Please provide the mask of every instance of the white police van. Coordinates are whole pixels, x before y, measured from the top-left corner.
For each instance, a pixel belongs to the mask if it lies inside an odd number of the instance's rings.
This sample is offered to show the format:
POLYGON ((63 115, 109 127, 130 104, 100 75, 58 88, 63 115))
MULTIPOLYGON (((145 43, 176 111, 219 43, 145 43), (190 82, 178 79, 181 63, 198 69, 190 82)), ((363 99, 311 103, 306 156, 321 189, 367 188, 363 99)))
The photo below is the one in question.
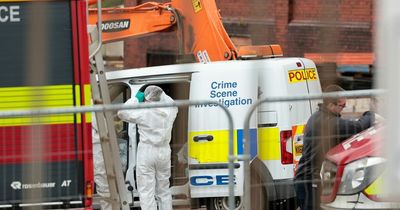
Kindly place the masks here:
MULTIPOLYGON (((310 60, 302 58, 274 58, 260 60, 212 62, 207 64, 193 63, 111 71, 107 73, 107 79, 111 87, 111 92, 121 93, 115 102, 123 102, 135 95, 138 90, 145 85, 153 84, 159 86, 175 100, 215 100, 224 105, 232 113, 234 124, 234 154, 243 154, 243 127, 246 114, 250 106, 259 99, 274 96, 289 96, 313 94, 321 92, 319 77, 314 63, 310 60)), ((215 105, 204 104, 179 109, 178 117, 175 122, 171 140, 172 156, 172 173, 171 184, 174 197, 174 204, 180 205, 182 200, 191 200, 193 205, 207 205, 207 209, 227 209, 228 184, 229 180, 228 175, 228 118, 221 108, 215 105), (182 160, 182 156, 178 157, 187 144, 187 152, 183 152, 187 162, 182 160)), ((290 199, 295 196, 292 184, 295 166, 301 154, 303 129, 308 117, 317 109, 316 102, 310 101, 287 102, 262 103, 250 123, 251 165, 252 209, 265 209, 269 205, 290 199)), ((126 173, 126 180, 132 190, 132 196, 136 197, 134 171, 137 139, 136 126, 126 124, 121 127, 129 132, 129 161, 126 173)), ((235 162, 235 194, 238 198, 236 202, 239 209, 242 204, 240 197, 243 193, 243 171, 242 162, 235 162)))

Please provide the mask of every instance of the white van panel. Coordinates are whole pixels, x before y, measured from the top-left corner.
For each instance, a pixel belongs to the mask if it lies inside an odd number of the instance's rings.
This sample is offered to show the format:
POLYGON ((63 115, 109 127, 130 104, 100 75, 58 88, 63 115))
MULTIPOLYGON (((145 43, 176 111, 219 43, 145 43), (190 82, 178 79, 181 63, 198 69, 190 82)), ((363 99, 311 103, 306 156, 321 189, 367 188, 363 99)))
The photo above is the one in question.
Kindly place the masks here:
MULTIPOLYGON (((317 70, 316 72, 316 77, 319 79, 315 80, 309 80, 307 81, 309 93, 312 94, 317 94, 322 93, 320 80, 317 70)), ((305 58, 301 58, 300 60, 302 61, 306 69, 311 68, 317 69, 313 61, 310 60, 305 58)), ((313 100, 312 99, 310 107, 311 106, 312 113, 316 112, 318 108, 318 103, 320 103, 323 101, 321 100, 313 100)))
MULTIPOLYGON (((218 102, 224 105, 230 111, 234 118, 235 128, 242 128, 247 111, 252 104, 257 100, 257 74, 251 73, 246 68, 246 66, 230 65, 231 69, 222 69, 221 67, 227 68, 225 66, 213 65, 208 68, 217 68, 212 71, 204 71, 192 74, 192 81, 190 91, 190 100, 210 100, 218 102)), ((205 130, 228 129, 228 121, 226 115, 216 105, 198 105, 190 108, 190 117, 189 130, 205 130)))
MULTIPOLYGON (((287 96, 298 96, 305 95, 309 94, 309 90, 308 86, 307 81, 311 79, 317 81, 316 70, 314 67, 309 69, 304 66, 300 59, 296 60, 298 61, 285 64, 287 80, 286 85, 287 83, 287 96)), ((290 117, 288 121, 292 125, 304 125, 307 121, 311 113, 310 104, 308 100, 302 101, 292 101, 288 102, 289 104, 289 115, 290 117)))
MULTIPOLYGON (((229 134, 228 130, 229 126, 227 116, 221 108, 215 105, 207 105, 190 106, 189 113, 189 134, 188 143, 190 171, 189 170, 190 188, 192 197, 228 196, 228 185, 226 181, 228 174, 227 168, 223 168, 223 164, 228 162, 229 134), (198 165, 208 165, 212 168, 204 169, 198 165), (218 163, 222 167, 218 169, 218 163)), ((234 150, 235 154, 243 154, 243 125, 247 112, 250 107, 257 99, 257 74, 251 72, 250 66, 246 66, 246 62, 240 62, 241 65, 221 65, 221 63, 213 63, 208 65, 210 70, 193 73, 190 91, 190 100, 211 100, 216 101, 224 105, 232 114, 234 126, 234 150)), ((242 180, 243 168, 241 163, 235 170, 235 195, 243 195, 242 180)), ((253 143, 252 152, 254 157, 257 152, 256 147, 256 117, 254 117, 250 123, 252 137, 249 141, 253 143)))
MULTIPOLYGON (((229 173, 228 169, 221 169, 217 170, 203 169, 205 170, 199 169, 201 170, 190 170, 190 192, 191 198, 212 197, 220 197, 229 195, 229 190, 228 186, 229 180, 229 173)), ((235 195, 239 196, 243 195, 243 170, 235 170, 234 173, 235 191, 235 195)))
MULTIPOLYGON (((266 112, 275 112, 277 116, 277 125, 272 127, 264 127, 264 122, 259 117, 259 125, 263 127, 259 127, 259 157, 268 167, 273 179, 288 179, 294 177, 294 164, 281 164, 280 132, 285 131, 292 131, 293 154, 295 155, 293 141, 299 142, 302 138, 304 126, 313 110, 308 100, 304 101, 284 101, 263 103, 259 109, 259 116, 266 112), (270 147, 265 149, 264 144, 270 147)), ((260 85, 260 98, 273 97, 279 97, 302 96, 312 93, 322 92, 319 85, 319 78, 314 64, 309 59, 289 58, 283 58, 279 59, 269 60, 262 65, 264 67, 260 71, 259 83, 260 85), (313 76, 310 80, 310 75, 307 75, 307 72, 313 76)), ((302 141, 298 145, 302 146, 302 141)))

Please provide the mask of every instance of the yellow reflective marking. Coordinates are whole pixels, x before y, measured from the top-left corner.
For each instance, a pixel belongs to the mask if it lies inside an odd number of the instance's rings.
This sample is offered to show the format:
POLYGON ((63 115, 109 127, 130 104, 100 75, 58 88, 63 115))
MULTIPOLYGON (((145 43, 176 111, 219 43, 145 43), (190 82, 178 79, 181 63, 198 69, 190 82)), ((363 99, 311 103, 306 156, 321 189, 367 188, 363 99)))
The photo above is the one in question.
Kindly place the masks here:
MULTIPOLYGON (((189 140, 188 138, 189 145, 188 149, 189 153, 189 157, 195 159, 200 163, 228 162, 229 146, 229 134, 228 130, 215 130, 213 131, 203 131, 189 132, 189 140), (196 142, 192 139, 196 136, 200 136, 201 135, 209 135, 214 137, 212 141, 203 140, 196 142)), ((237 154, 237 135, 235 130, 234 135, 234 153, 237 154)))
POLYGON ((299 136, 303 136, 304 132, 304 125, 298 125, 292 127, 292 134, 293 152, 295 160, 299 160, 302 155, 303 143, 304 143, 301 137, 299 136), (300 140, 302 141, 299 141, 300 140))
POLYGON ((192 3, 195 13, 197 13, 202 10, 202 6, 200 0, 192 0, 192 3))
MULTIPOLYGON (((30 117, 10 118, 0 119, 0 126, 21 126, 32 125, 63 124, 72 123, 74 122, 74 118, 73 114, 65 114, 63 115, 40 116, 30 117)), ((77 119, 77 123, 80 123, 81 121, 78 117, 77 119)))
MULTIPOLYGON (((75 84, 75 92, 73 89, 73 85, 54 85, 52 86, 28 87, 22 87, 0 88, 0 111, 9 110, 25 110, 62 107, 81 106, 80 91, 80 86, 75 84), (76 101, 74 105, 74 92, 76 101)), ((61 114, 57 115, 52 115, 29 117, 30 116, 22 117, 4 118, 0 120, 0 126, 14 126, 50 124, 81 123, 81 119, 80 114, 76 114, 76 118, 73 114, 61 114)), ((90 103, 90 85, 88 84, 84 86, 85 95, 84 99, 88 106, 90 103)), ((89 113, 87 120, 87 122, 91 122, 91 118, 89 113)))
POLYGON ((316 70, 314 69, 316 68, 308 68, 304 70, 303 69, 297 70, 292 70, 288 71, 288 79, 289 83, 292 83, 303 82, 307 80, 316 80, 318 79, 316 70))
MULTIPOLYGON (((84 104, 87 106, 88 105, 92 105, 91 100, 91 88, 90 84, 85 84, 84 86, 84 90, 85 98, 84 96, 85 102, 84 104)), ((86 112, 88 113, 85 113, 86 118, 86 122, 89 123, 93 122, 92 121, 91 112, 86 112)))
POLYGON ((296 129, 294 133, 294 135, 300 135, 304 133, 304 125, 299 125, 295 126, 296 128, 296 129))
POLYGON ((73 106, 73 92, 72 85, 56 85, 54 86, 28 87, 0 88, 0 110, 23 110, 35 108, 73 106))
POLYGON ((280 150, 280 144, 279 129, 274 127, 275 128, 259 128, 258 131, 258 155, 261 160, 280 160, 281 153, 280 150))
MULTIPOLYGON (((75 94, 76 94, 75 98, 75 102, 76 106, 80 106, 82 105, 81 100, 81 96, 80 85, 75 85, 75 94)), ((77 122, 79 122, 80 124, 81 120, 81 113, 78 113, 76 114, 77 122)))
POLYGON ((383 192, 383 181, 382 176, 381 176, 377 178, 372 184, 367 187, 364 191, 367 195, 375 195, 382 194, 383 192))

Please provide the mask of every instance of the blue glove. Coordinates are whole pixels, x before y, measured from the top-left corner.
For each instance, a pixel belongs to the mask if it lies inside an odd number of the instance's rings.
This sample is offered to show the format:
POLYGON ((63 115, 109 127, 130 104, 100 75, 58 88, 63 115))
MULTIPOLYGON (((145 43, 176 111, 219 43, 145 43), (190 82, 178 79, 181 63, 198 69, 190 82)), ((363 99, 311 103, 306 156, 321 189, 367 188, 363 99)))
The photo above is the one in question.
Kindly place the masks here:
POLYGON ((138 100, 139 102, 139 103, 144 101, 145 97, 144 98, 144 93, 140 91, 138 91, 135 96, 138 100))

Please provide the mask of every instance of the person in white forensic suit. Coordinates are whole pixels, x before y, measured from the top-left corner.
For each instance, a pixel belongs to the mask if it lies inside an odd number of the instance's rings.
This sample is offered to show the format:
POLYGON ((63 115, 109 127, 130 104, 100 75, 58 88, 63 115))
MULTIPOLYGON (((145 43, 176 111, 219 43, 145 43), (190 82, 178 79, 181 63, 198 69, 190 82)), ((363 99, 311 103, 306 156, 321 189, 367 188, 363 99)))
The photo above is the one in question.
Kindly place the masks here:
MULTIPOLYGON (((125 122, 137 124, 140 138, 137 150, 137 160, 136 173, 138 190, 140 201, 141 210, 157 210, 157 202, 160 210, 172 210, 172 199, 169 179, 171 175, 171 149, 169 144, 171 139, 171 133, 174 121, 178 112, 178 107, 162 107, 160 108, 140 109, 122 110, 118 111, 118 117, 125 122)), ((137 93, 135 97, 128 100, 125 104, 133 104, 141 102, 148 103, 159 102, 172 103, 173 99, 170 97, 158 86, 150 85, 144 90, 144 94, 137 93)))
MULTIPOLYGON (((100 142, 100 137, 98 129, 97 122, 95 115, 95 113, 92 113, 92 136, 93 156, 94 182, 95 180, 97 194, 101 197, 100 202, 100 206, 101 210, 112 210, 112 204, 109 199, 110 193, 104 161, 101 143, 100 142)), ((118 143, 121 161, 121 166, 124 172, 127 164, 127 149, 126 140, 119 138, 117 139, 118 143)))
MULTIPOLYGON (((96 118, 95 117, 95 113, 92 113, 92 135, 93 153, 94 179, 96 186, 96 191, 99 196, 103 198, 107 198, 111 196, 110 195, 106 172, 100 139, 96 118)), ((101 210, 112 210, 112 204, 108 201, 104 199, 100 199, 100 202, 101 210)))

